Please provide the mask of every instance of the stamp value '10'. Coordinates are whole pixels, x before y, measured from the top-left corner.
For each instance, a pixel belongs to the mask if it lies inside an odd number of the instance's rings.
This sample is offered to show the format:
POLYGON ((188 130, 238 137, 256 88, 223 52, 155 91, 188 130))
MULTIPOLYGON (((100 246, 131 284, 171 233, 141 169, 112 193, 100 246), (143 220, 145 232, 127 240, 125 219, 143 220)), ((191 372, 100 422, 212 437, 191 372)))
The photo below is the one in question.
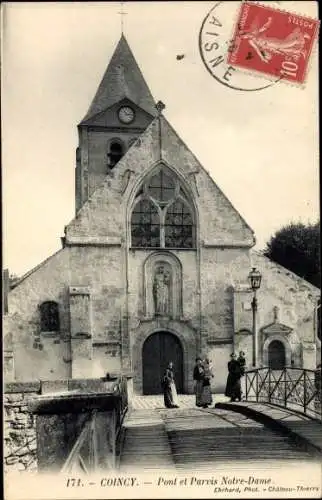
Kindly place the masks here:
POLYGON ((227 63, 233 66, 276 78, 276 77, 300 84, 305 82, 308 65, 313 45, 316 39, 319 27, 319 21, 303 16, 279 10, 266 6, 253 3, 243 2, 241 6, 227 59, 227 63))

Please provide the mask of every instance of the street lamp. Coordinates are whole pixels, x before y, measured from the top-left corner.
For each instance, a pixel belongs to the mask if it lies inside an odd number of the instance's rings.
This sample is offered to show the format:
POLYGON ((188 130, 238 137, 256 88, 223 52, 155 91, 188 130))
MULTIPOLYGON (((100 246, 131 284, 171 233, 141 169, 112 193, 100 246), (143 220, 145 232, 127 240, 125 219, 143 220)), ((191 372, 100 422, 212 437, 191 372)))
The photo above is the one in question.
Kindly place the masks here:
POLYGON ((260 272, 254 266, 248 276, 248 281, 249 279, 250 286, 253 291, 253 299, 251 304, 252 308, 253 319, 252 330, 253 336, 252 340, 253 344, 252 361, 253 367, 256 367, 257 363, 258 347, 258 342, 256 324, 257 301, 256 292, 260 287, 261 283, 262 276, 260 272))

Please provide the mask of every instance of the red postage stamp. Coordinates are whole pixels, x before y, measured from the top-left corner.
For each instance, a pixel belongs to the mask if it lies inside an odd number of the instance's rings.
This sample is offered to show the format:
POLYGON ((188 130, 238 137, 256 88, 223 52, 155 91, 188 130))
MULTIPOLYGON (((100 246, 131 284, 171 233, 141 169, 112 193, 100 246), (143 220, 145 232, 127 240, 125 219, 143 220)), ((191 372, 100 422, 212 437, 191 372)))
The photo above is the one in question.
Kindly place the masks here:
POLYGON ((284 79, 299 84, 303 84, 305 80, 310 56, 319 30, 319 21, 304 16, 291 13, 255 3, 243 2, 240 10, 227 61, 231 66, 257 72, 271 77, 284 79))

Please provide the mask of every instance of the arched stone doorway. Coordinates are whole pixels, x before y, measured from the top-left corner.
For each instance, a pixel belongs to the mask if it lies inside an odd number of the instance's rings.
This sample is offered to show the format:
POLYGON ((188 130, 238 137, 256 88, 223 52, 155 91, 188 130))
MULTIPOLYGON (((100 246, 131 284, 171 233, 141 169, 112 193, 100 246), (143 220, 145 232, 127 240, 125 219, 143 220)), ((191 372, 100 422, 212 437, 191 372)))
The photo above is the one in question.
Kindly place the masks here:
POLYGON ((175 377, 177 392, 182 394, 183 390, 183 351, 181 343, 177 336, 167 331, 158 331, 147 338, 143 344, 142 353, 143 388, 143 395, 159 394, 162 392, 161 383, 162 376, 169 361, 172 361, 174 365, 175 377))
POLYGON ((269 345, 268 348, 268 362, 269 368, 273 369, 274 370, 280 370, 284 368, 286 364, 286 356, 284 344, 279 340, 272 340, 269 345))

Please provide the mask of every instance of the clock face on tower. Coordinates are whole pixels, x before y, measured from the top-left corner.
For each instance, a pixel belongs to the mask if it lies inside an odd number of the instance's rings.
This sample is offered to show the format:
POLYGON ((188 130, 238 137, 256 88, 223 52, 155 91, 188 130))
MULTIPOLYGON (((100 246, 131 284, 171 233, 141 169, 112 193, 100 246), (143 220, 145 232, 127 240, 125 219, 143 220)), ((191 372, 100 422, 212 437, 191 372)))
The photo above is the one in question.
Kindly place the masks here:
POLYGON ((119 120, 123 123, 127 124, 131 123, 134 119, 135 115, 134 111, 131 107, 127 106, 124 106, 119 109, 118 114, 119 120))

